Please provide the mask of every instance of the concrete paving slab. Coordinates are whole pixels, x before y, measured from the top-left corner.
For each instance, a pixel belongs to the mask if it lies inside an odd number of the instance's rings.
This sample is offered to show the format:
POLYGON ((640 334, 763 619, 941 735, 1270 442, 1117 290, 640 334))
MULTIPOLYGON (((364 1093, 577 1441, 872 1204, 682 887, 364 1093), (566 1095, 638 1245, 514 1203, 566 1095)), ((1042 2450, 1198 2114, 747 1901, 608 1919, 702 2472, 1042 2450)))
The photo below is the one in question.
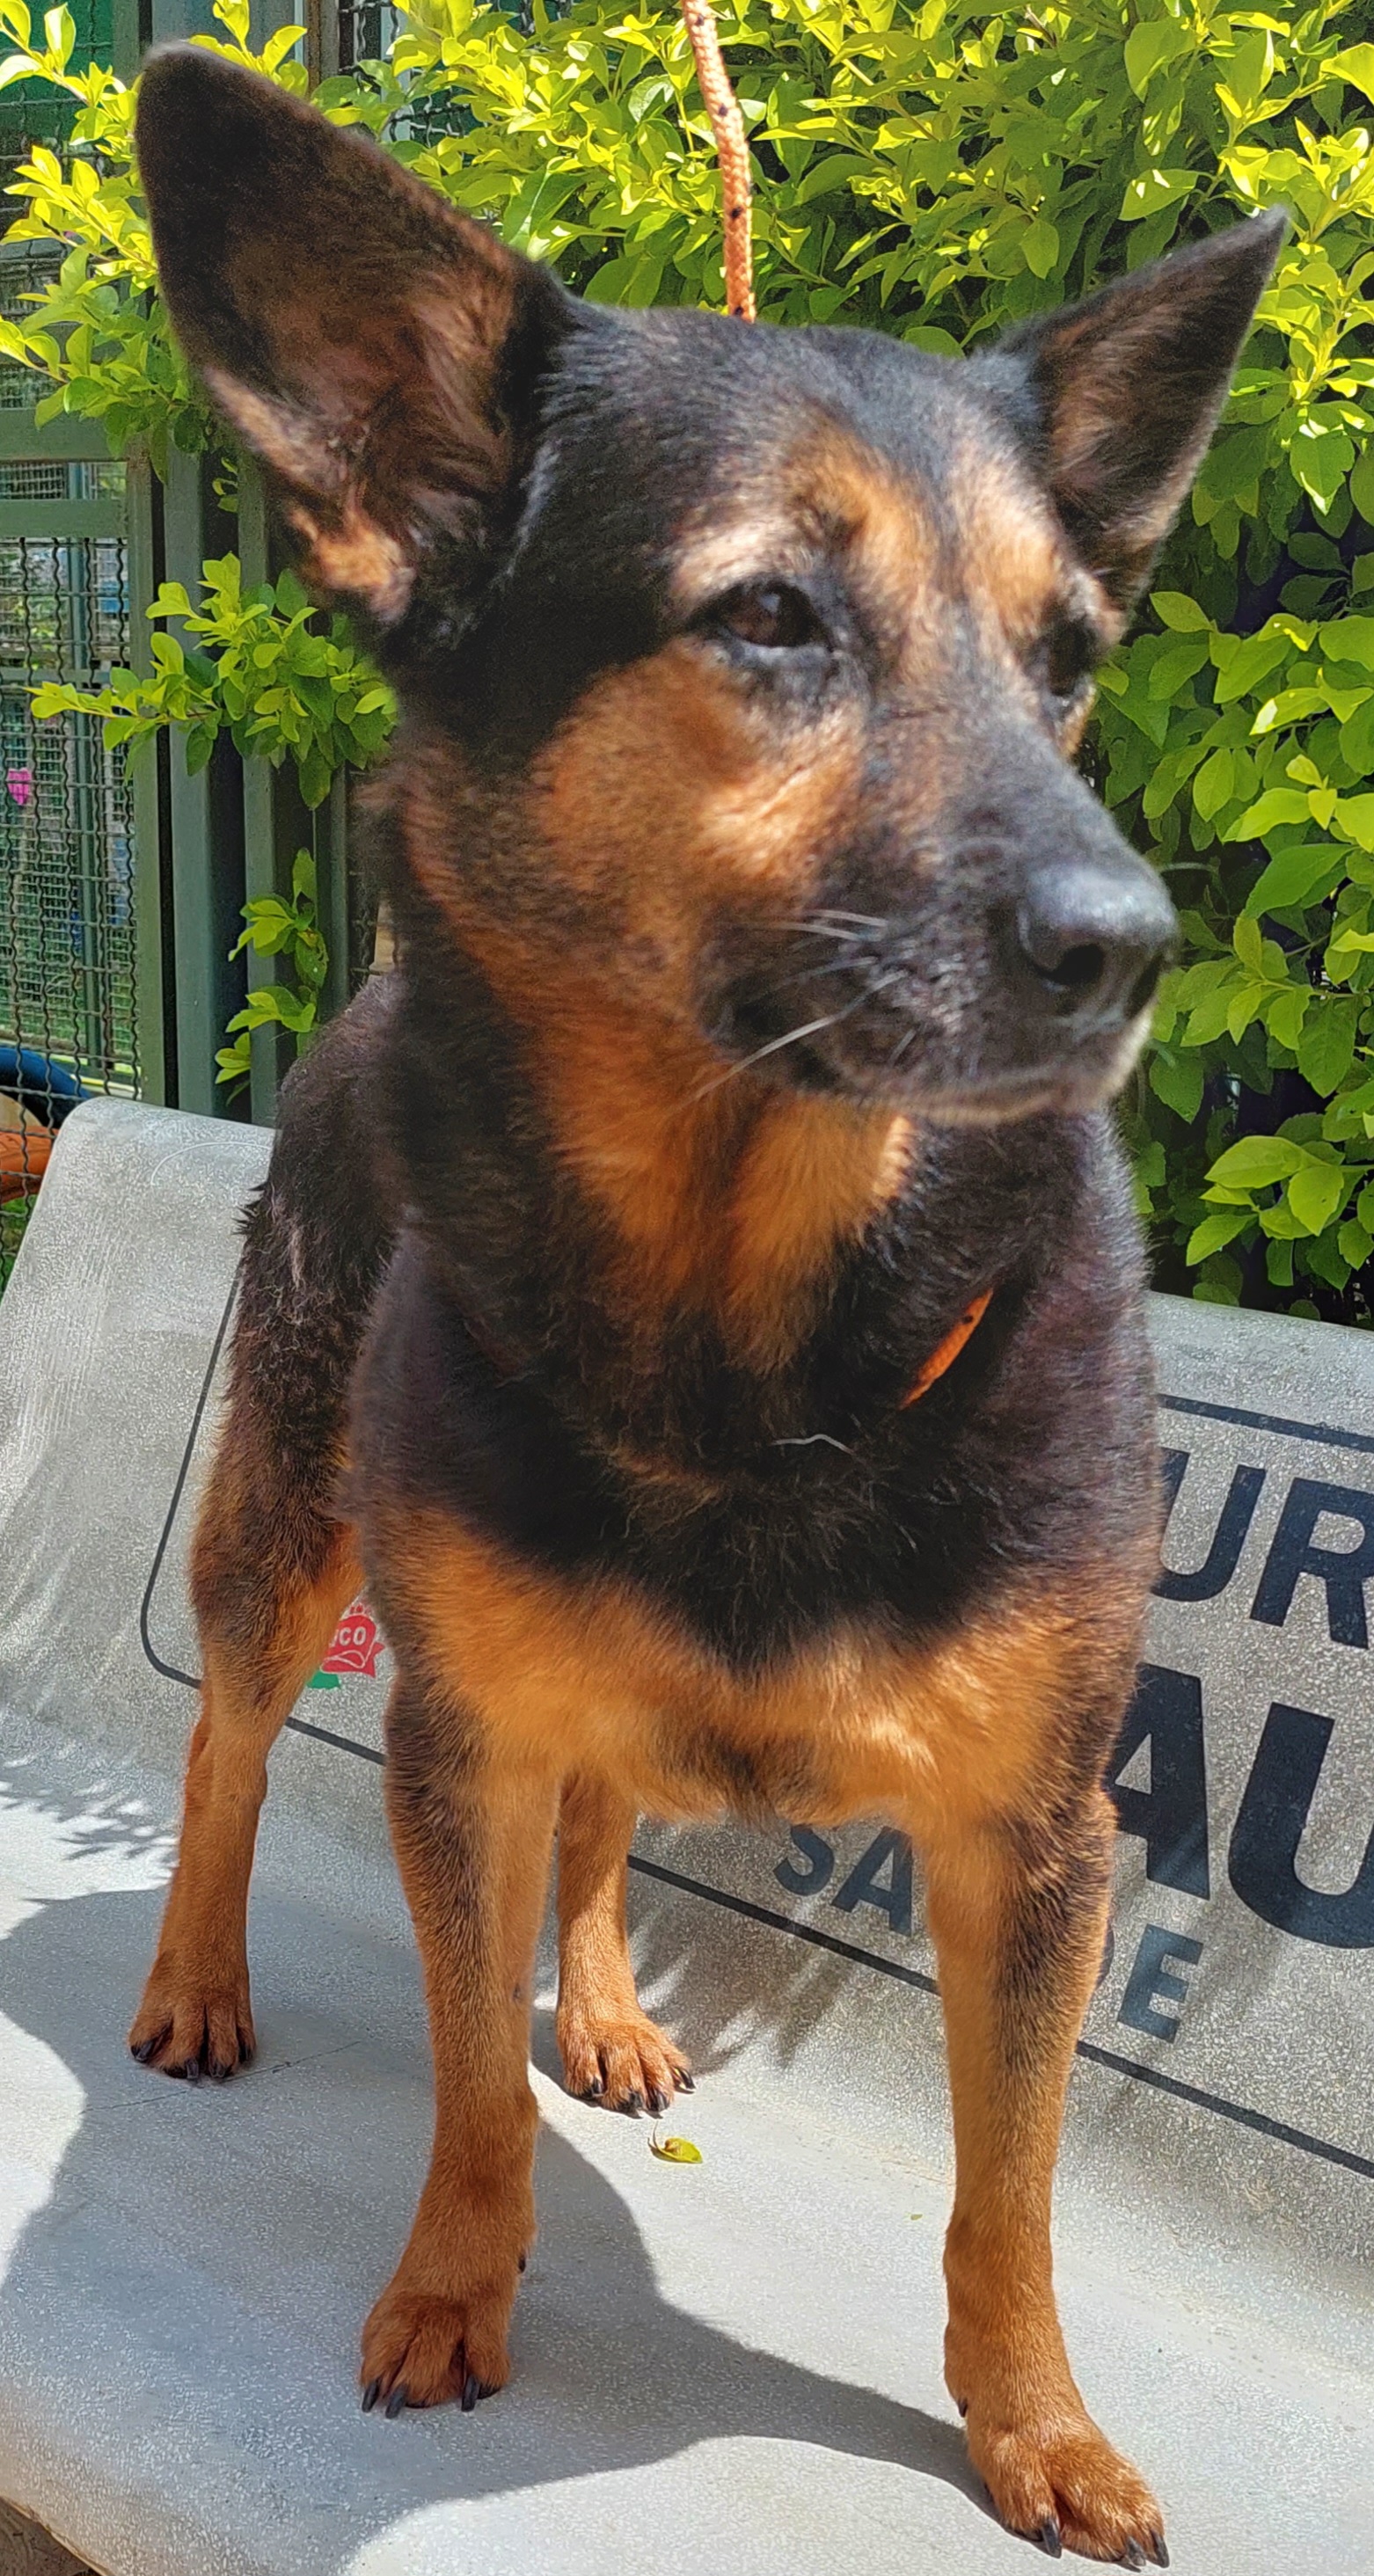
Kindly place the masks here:
MULTIPOLYGON (((251 1925, 260 2061, 223 2093, 150 2082, 122 2051, 169 1864, 196 1659, 181 1579, 189 1515, 215 1417, 214 1346, 233 1276, 236 1212, 263 1169, 267 1139, 170 1114, 100 1103, 67 1122, 0 1323, 0 2489, 113 2576, 417 2576, 651 2565, 686 2547, 715 2576, 1010 2569, 1028 2562, 979 2500, 940 2378, 939 2249, 950 2167, 937 2008, 906 1852, 875 1828, 838 1835, 641 1831, 631 1897, 645 1992, 691 2047, 704 2082, 672 2117, 704 2150, 700 2168, 655 2163, 645 2130, 559 2092, 545 1981, 537 2017, 541 2238, 520 2300, 513 2387, 474 2417, 360 2418, 353 2379, 358 2325, 405 2236, 429 2141, 428 2072, 414 1948, 382 1833, 378 1752, 387 1652, 357 1621, 275 1756, 251 1925)), ((1135 1744, 1124 1756, 1114 1952, 1091 2013, 1066 2128, 1058 2230, 1065 2320, 1088 2401, 1163 2492, 1176 2567, 1237 2576, 1295 2561, 1334 2576, 1374 2565, 1374 2418, 1367 2265, 1374 2203, 1371 1711, 1361 1558, 1374 1517, 1374 1349, 1361 1337, 1156 1300, 1164 1440, 1177 1490, 1135 1744)))

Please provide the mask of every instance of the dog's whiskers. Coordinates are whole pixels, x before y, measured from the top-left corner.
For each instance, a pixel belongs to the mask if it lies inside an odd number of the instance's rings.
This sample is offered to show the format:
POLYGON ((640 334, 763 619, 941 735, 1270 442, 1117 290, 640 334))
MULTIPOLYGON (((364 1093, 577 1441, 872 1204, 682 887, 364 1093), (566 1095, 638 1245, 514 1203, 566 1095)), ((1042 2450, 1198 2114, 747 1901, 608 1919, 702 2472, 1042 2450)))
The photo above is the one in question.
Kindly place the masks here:
POLYGON ((903 970, 897 969, 867 986, 841 1009, 804 1024, 768 1042, 689 1095, 689 1102, 694 1103, 711 1094, 735 1076, 748 1070, 762 1060, 801 1040, 818 1034, 845 1021, 865 1004, 902 979, 903 970))
POLYGON ((699 1101, 764 1059, 795 1043, 826 1030, 848 1016, 866 996, 861 996, 841 1010, 817 1018, 765 1043, 749 1056, 727 1067, 721 1074, 701 1086, 690 1096, 693 1101, 699 1101))
POLYGON ((914 1023, 902 1036, 888 1060, 889 1071, 895 1067, 907 1049, 912 1043, 916 1034, 914 1023))
POLYGON ((839 973, 854 973, 861 970, 851 956, 844 956, 810 968, 800 969, 794 974, 783 978, 771 987, 771 991, 776 994, 783 992, 800 983, 839 973))
POLYGON ((780 933, 801 933, 833 939, 857 940, 867 932, 883 933, 891 927, 887 919, 846 913, 825 911, 798 918, 784 920, 772 926, 780 933))

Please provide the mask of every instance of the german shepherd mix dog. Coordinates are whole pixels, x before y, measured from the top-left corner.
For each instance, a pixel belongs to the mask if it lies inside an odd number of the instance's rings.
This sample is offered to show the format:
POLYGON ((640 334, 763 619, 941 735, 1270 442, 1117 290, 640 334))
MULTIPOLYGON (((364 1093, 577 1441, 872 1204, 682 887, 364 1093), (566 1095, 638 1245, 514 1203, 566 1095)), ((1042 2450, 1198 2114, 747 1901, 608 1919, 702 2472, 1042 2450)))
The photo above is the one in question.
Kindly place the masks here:
POLYGON ((200 49, 149 64, 137 132, 162 281, 181 342, 223 414, 268 469, 316 595, 348 608, 397 689, 403 721, 371 806, 398 928, 399 971, 362 994, 288 1083, 268 1181, 249 1218, 228 1417, 193 1549, 206 1687, 190 1755, 180 1860, 131 2048, 168 2074, 222 2078, 253 2051, 244 1914, 267 1753, 349 1598, 364 1579, 397 1659, 387 1727, 386 1805, 427 1979, 438 2104, 432 2162, 408 2244, 362 2335, 364 2407, 472 2403, 508 2379, 507 2322, 535 2224, 527 2048, 532 1956, 558 1829, 561 2051, 574 2092, 659 2111, 688 2076, 682 2052, 639 2010, 623 1926, 627 1848, 637 1814, 892 1820, 922 1855, 948 2038, 957 2156, 945 2370, 978 2468, 1009 2527, 1100 2560, 1166 2564, 1160 2507, 1090 2420, 1069 2370, 1051 2287, 1050 2190, 1067 2075, 1103 1948, 1114 1823, 1101 1775, 1128 1696, 1157 1549, 1158 1483, 1138 1237, 1106 1106, 1136 1056, 1172 928, 1169 902, 1072 767, 1098 656, 1116 640, 1202 455, 1284 225, 1249 221, 957 362, 857 330, 760 328, 705 313, 585 306, 358 136, 200 49))

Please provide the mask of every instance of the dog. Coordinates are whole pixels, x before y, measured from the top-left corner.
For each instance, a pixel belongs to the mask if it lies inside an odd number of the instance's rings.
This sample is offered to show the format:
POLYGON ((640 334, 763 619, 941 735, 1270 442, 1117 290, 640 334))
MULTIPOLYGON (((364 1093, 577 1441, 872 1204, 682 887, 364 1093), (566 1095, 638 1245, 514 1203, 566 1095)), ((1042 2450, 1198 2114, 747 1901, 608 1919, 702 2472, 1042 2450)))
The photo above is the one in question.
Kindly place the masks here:
POLYGON ((363 1580, 397 1661, 386 1725, 388 1820, 423 1959, 436 2077, 434 2156, 405 2252, 362 2333, 363 2407, 474 2403, 508 2379, 507 2323, 535 2225, 527 2048, 532 1957, 557 1832, 561 2049, 569 2088, 623 2109, 666 2108, 689 2062, 638 2006, 624 1923, 627 1849, 638 1814, 891 1820, 921 1855, 947 2032, 957 2156, 944 2365, 976 2466, 1010 2529, 1106 2561, 1167 2564, 1161 2508, 1089 2417, 1068 2366, 1051 2284, 1050 2190, 1068 2071, 1104 1946, 1114 1817, 1101 1777, 1129 1695, 1158 1545, 1159 1493, 1140 1243, 1107 1105, 1137 1055, 1173 924, 1166 893, 1074 769, 1098 658, 1118 639, 1204 451, 1284 228, 1278 215, 1242 222, 960 361, 867 333, 583 304, 352 131, 202 49, 171 49, 144 72, 137 141, 164 294, 187 360, 271 481, 313 595, 352 614, 402 710, 388 768, 365 793, 398 931, 398 968, 360 995, 286 1081, 268 1179, 248 1217, 226 1421, 192 1547, 205 1686, 190 1753, 179 1861, 131 2050, 170 2075, 224 2077, 253 2051, 244 1915, 268 1749, 363 1580))

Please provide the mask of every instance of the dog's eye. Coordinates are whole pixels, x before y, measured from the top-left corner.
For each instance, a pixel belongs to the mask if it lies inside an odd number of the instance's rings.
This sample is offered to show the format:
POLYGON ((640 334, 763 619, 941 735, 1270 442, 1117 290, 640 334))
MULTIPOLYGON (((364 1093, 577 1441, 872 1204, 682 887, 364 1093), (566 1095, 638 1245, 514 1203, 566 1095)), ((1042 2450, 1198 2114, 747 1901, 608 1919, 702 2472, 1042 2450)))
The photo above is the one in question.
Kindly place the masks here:
POLYGON ((709 624, 738 641, 757 648, 783 651, 826 640, 826 631, 807 597, 794 586, 775 582, 763 582, 739 586, 714 605, 709 614, 709 624))
POLYGON ((1098 656, 1097 640, 1089 626, 1080 620, 1062 618, 1042 638, 1036 656, 1038 676, 1052 695, 1063 702, 1073 699, 1090 676, 1098 656))

